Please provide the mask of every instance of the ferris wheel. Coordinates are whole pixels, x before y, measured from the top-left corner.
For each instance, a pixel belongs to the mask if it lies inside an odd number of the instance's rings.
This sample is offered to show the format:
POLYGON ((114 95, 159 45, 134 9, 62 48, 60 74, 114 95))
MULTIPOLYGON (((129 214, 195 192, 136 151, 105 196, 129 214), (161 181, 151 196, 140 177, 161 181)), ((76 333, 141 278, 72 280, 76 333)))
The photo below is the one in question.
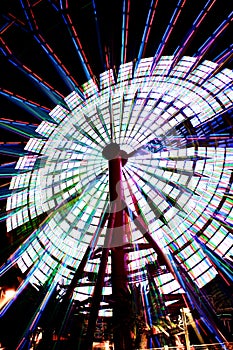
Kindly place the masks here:
MULTIPOLYGON (((227 66, 232 56, 232 44, 212 59, 205 58, 208 50, 231 25, 233 13, 229 13, 193 55, 185 55, 186 49, 212 7, 212 2, 208 1, 198 11, 190 31, 172 54, 166 55, 167 42, 185 8, 185 1, 177 1, 160 43, 153 56, 144 57, 155 14, 159 9, 159 1, 152 1, 147 11, 146 20, 137 60, 127 61, 131 10, 129 1, 123 1, 121 14, 122 32, 119 68, 111 64, 108 51, 103 51, 105 55, 104 70, 95 75, 81 42, 74 13, 75 3, 50 1, 22 1, 16 18, 13 11, 7 12, 1 38, 4 64, 11 64, 39 87, 38 100, 29 98, 29 88, 25 96, 4 87, 0 90, 3 98, 24 108, 26 115, 23 121, 6 118, 0 119, 0 127, 18 133, 20 141, 1 143, 0 151, 4 155, 12 155, 18 158, 14 163, 8 162, 1 165, 0 176, 10 178, 10 183, 2 188, 2 198, 6 199, 6 211, 2 217, 6 222, 8 235, 12 232, 18 234, 20 243, 1 267, 1 276, 17 265, 24 277, 13 298, 4 305, 0 311, 2 318, 29 284, 38 289, 46 285, 46 292, 38 311, 34 312, 31 322, 19 341, 18 348, 23 349, 29 331, 34 331, 55 289, 60 288, 60 298, 65 288, 67 300, 78 301, 86 306, 84 314, 88 315, 87 337, 92 344, 97 315, 113 317, 113 323, 125 318, 129 311, 126 299, 139 284, 144 292, 148 287, 163 295, 180 293, 188 307, 197 314, 217 342, 226 341, 225 335, 216 327, 212 317, 211 305, 202 292, 202 288, 216 278, 222 278, 226 288, 230 288, 233 279, 232 270, 233 243, 232 234, 233 215, 232 200, 232 163, 233 155, 232 132, 233 72, 227 66), (20 61, 10 45, 14 31, 22 33, 41 50, 64 81, 70 91, 64 95, 56 86, 56 81, 52 84, 40 75, 40 70, 20 61), (64 54, 50 45, 56 32, 52 26, 47 26, 42 14, 45 9, 54 13, 54 25, 62 24, 69 34, 87 79, 80 85, 59 56, 64 54), (52 102, 53 108, 43 105, 48 98, 52 102), (21 141, 20 136, 29 138, 27 142, 21 141), (33 118, 39 119, 39 123, 32 122, 33 118), (41 96, 43 92, 46 96, 45 101, 41 96)), ((117 343, 117 336, 127 345, 129 334, 123 335, 121 326, 115 336, 116 349, 122 349, 122 343, 117 343)), ((93 18, 98 22, 98 2, 92 1, 93 18)), ((153 311, 146 314, 147 323, 152 327, 153 311)), ((150 305, 145 292, 144 311, 150 305)), ((100 44, 101 32, 97 31, 97 40, 100 44)), ((48 75, 49 64, 45 70, 48 75)))

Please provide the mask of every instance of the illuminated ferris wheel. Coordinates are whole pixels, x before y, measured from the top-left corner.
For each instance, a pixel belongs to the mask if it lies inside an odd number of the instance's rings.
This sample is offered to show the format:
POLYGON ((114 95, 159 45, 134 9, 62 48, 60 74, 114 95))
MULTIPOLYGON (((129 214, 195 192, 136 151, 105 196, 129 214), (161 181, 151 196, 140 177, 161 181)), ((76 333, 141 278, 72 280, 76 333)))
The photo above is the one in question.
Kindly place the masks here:
MULTIPOLYGON (((96 73, 87 57, 77 29, 78 23, 74 16, 75 4, 66 1, 21 1, 16 17, 9 8, 2 29, 2 64, 11 65, 35 84, 34 98, 28 97, 32 92, 27 88, 24 95, 4 87, 0 90, 6 105, 16 103, 17 108, 23 107, 26 116, 23 120, 4 118, 0 119, 0 126, 20 135, 16 142, 4 141, 0 146, 0 153, 17 157, 16 162, 8 161, 1 164, 0 173, 2 178, 10 178, 10 182, 2 186, 2 198, 6 200, 6 209, 1 218, 6 221, 8 235, 16 235, 15 248, 0 270, 2 276, 17 266, 24 276, 11 300, 2 306, 1 314, 3 318, 28 285, 46 290, 38 309, 33 312, 28 327, 19 339, 18 349, 24 349, 29 332, 34 332, 55 290, 58 290, 59 303, 68 307, 78 301, 82 306, 79 311, 88 319, 86 329, 86 348, 91 349, 98 317, 112 317, 115 349, 129 349, 131 342, 128 320, 133 300, 138 310, 143 310, 144 320, 150 329, 159 318, 159 312, 152 309, 166 306, 165 301, 158 303, 164 295, 181 295, 185 304, 195 315, 196 331, 201 342, 203 329, 211 334, 213 341, 222 342, 228 339, 216 325, 212 305, 201 289, 216 278, 221 278, 224 287, 229 293, 233 278, 232 271, 233 240, 232 233, 233 218, 232 197, 232 163, 233 155, 232 132, 233 73, 229 67, 232 56, 232 44, 210 59, 206 58, 207 53, 224 32, 229 30, 233 16, 232 12, 225 16, 209 37, 199 46, 195 54, 186 54, 187 47, 213 6, 213 1, 207 1, 197 12, 190 30, 171 54, 166 54, 167 43, 185 9, 185 1, 177 1, 160 42, 153 56, 144 56, 159 6, 159 1, 152 1, 147 9, 137 59, 129 61, 130 23, 131 10, 130 0, 121 3, 121 49, 118 69, 111 61, 110 49, 102 48, 103 70, 96 73), (61 25, 70 37, 87 81, 81 84, 63 62, 62 55, 53 36, 61 25), (40 65, 39 51, 49 62, 45 69, 33 67, 33 62, 21 62, 17 55, 17 46, 12 38, 13 34, 21 38, 23 33, 35 51, 36 63, 40 65), (46 78, 51 65, 67 86, 59 91, 52 73, 53 84, 46 78), (43 16, 45 10, 54 13, 54 29, 43 16), (139 288, 141 297, 135 292, 139 288)), ((92 14, 97 26, 97 43, 101 49, 101 5, 92 0, 92 14)), ((161 336, 151 338, 153 346, 163 345, 161 336)), ((168 316, 164 308, 163 317, 168 316)))

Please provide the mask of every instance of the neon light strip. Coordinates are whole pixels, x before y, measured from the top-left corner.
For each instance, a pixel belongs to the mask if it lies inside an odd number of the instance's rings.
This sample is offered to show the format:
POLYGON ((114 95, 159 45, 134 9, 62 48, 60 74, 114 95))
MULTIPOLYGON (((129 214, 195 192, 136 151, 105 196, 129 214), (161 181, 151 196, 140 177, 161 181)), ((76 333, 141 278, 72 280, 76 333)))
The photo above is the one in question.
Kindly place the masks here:
MULTIPOLYGON (((61 5, 61 15, 64 22, 71 37, 73 43, 80 59, 83 69, 87 78, 87 80, 94 78, 94 73, 93 73, 84 51, 76 30, 72 21, 72 19, 68 12, 69 8, 68 3, 67 1, 65 4, 65 10, 63 10, 62 2, 60 5, 61 5)), ((56 10, 58 12, 60 11, 59 10, 57 6, 49 0, 49 1, 53 6, 56 10)))
MULTIPOLYGON (((78 53, 80 59, 82 64, 82 66, 86 75, 88 80, 92 78, 94 79, 94 74, 87 59, 86 55, 84 51, 81 43, 77 33, 72 22, 72 21, 71 17, 67 14, 67 16, 68 24, 66 21, 68 28, 70 27, 74 36, 73 38, 72 38, 78 53)), ((63 16, 63 17, 65 21, 64 14, 63 16)))
POLYGON ((24 124, 17 122, 13 122, 2 120, 0 118, 0 127, 2 127, 8 130, 10 130, 19 134, 23 135, 27 137, 38 137, 37 132, 36 134, 35 130, 37 127, 36 125, 24 124))
POLYGON ((193 23, 190 32, 186 37, 182 43, 178 47, 175 51, 174 54, 174 66, 180 58, 184 51, 188 45, 193 36, 196 32, 199 27, 205 18, 208 13, 211 9, 217 0, 208 0, 201 12, 199 14, 195 21, 193 23))
POLYGON ((0 38, 0 39, 2 43, 5 48, 5 50, 1 49, 6 57, 7 57, 8 61, 18 68, 18 69, 24 73, 34 81, 38 84, 45 88, 45 92, 46 91, 48 96, 57 104, 61 102, 61 98, 65 97, 58 91, 49 84, 38 75, 31 70, 30 68, 23 64, 16 58, 14 57, 13 53, 7 45, 3 38, 0 38))
POLYGON ((94 15, 96 26, 97 37, 99 49, 101 61, 105 71, 107 67, 105 63, 104 58, 101 42, 101 39, 99 26, 99 22, 97 14, 96 3, 95 5, 95 0, 92 0, 93 9, 94 11, 94 15))
POLYGON ((137 60, 137 66, 143 56, 144 52, 145 52, 148 39, 151 29, 155 13, 158 2, 158 0, 151 0, 150 6, 146 22, 142 39, 138 55, 137 60))
POLYGON ((0 94, 12 99, 15 103, 17 103, 23 108, 27 110, 35 116, 41 120, 52 121, 53 121, 49 116, 48 114, 51 110, 47 107, 40 104, 36 102, 19 95, 14 93, 13 92, 6 89, 0 88, 0 94), (38 109, 39 106, 39 111, 38 109))
POLYGON ((227 61, 231 60, 233 56, 233 45, 232 43, 229 47, 229 48, 226 49, 222 52, 215 58, 212 60, 215 62, 220 65, 220 64, 223 65, 227 63, 227 61))
POLYGON ((122 28, 122 35, 121 54, 121 64, 127 63, 126 62, 127 48, 128 40, 129 22, 130 4, 130 0, 124 0, 123 3, 123 9, 122 28))
POLYGON ((74 90, 78 92, 81 98, 82 97, 83 99, 83 94, 79 87, 78 88, 79 85, 74 79, 69 72, 62 63, 52 48, 47 43, 43 36, 39 33, 39 29, 32 9, 28 0, 24 0, 28 4, 25 7, 24 2, 23 0, 20 0, 21 4, 29 25, 33 34, 33 36, 38 43, 48 56, 54 65, 55 68, 57 68, 66 85, 72 90, 74 90))
MULTIPOLYGON (((26 24, 16 17, 13 15, 15 14, 9 13, 8 12, 7 16, 3 16, 9 21, 11 20, 11 23, 9 24, 14 25, 21 27, 24 26, 24 30, 26 30, 26 24)), ((5 26, 3 26, 3 30, 2 32, 0 31, 1 34, 3 34, 5 30, 5 28, 4 30, 5 26)))
MULTIPOLYGON (((15 23, 13 21, 9 23, 4 24, 0 29, 0 33, 1 35, 15 23)), ((9 20, 7 21, 9 22, 9 20)))
POLYGON ((199 59, 203 58, 203 57, 210 48, 211 46, 215 41, 226 29, 230 24, 233 19, 233 11, 228 15, 227 19, 222 22, 213 33, 203 44, 198 50, 196 54, 194 54, 194 57, 199 57, 199 59))
POLYGON ((167 28, 164 34, 156 52, 154 56, 153 63, 151 69, 151 71, 153 71, 162 54, 166 44, 168 41, 170 36, 181 13, 181 11, 184 6, 186 2, 186 0, 179 0, 179 1, 174 11, 167 28))

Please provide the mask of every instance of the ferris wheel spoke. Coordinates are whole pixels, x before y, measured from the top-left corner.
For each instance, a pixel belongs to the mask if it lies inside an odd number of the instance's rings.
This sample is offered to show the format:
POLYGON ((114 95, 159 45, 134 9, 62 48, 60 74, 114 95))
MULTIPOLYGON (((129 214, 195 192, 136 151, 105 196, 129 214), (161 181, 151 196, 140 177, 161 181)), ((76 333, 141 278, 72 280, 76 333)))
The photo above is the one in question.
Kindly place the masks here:
MULTIPOLYGON (((95 144, 99 146, 99 141, 97 140, 96 139, 94 134, 92 135, 89 133, 85 131, 85 127, 84 125, 81 129, 78 125, 74 125, 74 128, 83 136, 87 139, 93 143, 91 144, 95 144)), ((99 133, 98 132, 96 133, 97 129, 95 129, 97 128, 93 129, 96 134, 99 136, 99 133)), ((104 138, 103 138, 101 134, 101 137, 100 137, 103 142, 105 142, 104 138)))
POLYGON ((101 133, 98 129, 97 126, 95 126, 94 122, 87 116, 84 114, 84 117, 86 121, 90 126, 96 135, 106 144, 106 140, 104 136, 101 133))
POLYGON ((102 65, 104 69, 105 71, 107 67, 105 63, 103 50, 102 48, 102 44, 100 28, 99 21, 98 13, 95 0, 92 0, 92 4, 94 13, 95 22, 96 26, 97 36, 99 52, 101 60, 102 65))
POLYGON ((143 177, 143 172, 147 175, 153 180, 157 179, 164 181, 168 183, 170 181, 178 185, 181 185, 181 189, 186 187, 186 191, 191 192, 184 183, 179 184, 179 180, 181 180, 183 174, 183 179, 185 179, 187 183, 195 177, 201 177, 206 178, 210 177, 207 174, 203 175, 198 172, 195 167, 195 160, 190 159, 184 160, 183 158, 174 160, 169 157, 167 153, 166 151, 164 157, 160 157, 160 153, 154 155, 150 155, 146 158, 136 158, 137 163, 135 162, 129 162, 130 169, 136 173, 140 173, 143 177), (154 169, 154 171, 151 170, 154 169))
MULTIPOLYGON (((87 57, 85 53, 79 37, 71 16, 68 2, 65 2, 65 8, 61 7, 62 8, 58 8, 56 5, 56 10, 61 12, 61 15, 64 22, 66 26, 67 30, 70 35, 80 60, 87 79, 89 80, 94 78, 94 74, 88 61, 87 57)), ((54 7, 54 2, 53 5, 54 7)))
POLYGON ((154 17, 158 3, 158 0, 151 0, 150 6, 149 8, 145 26, 143 34, 139 51, 137 59, 137 64, 140 62, 145 52, 148 39, 151 29, 154 17))
POLYGON ((59 92, 47 82, 37 74, 24 64, 20 62, 18 58, 14 56, 14 54, 7 45, 3 38, 1 38, 1 40, 2 44, 5 49, 4 54, 7 58, 9 62, 14 64, 19 70, 24 72, 28 77, 32 79, 33 82, 37 82, 38 86, 43 86, 45 92, 50 99, 55 103, 60 103, 65 96, 63 95, 59 92))
MULTIPOLYGON (((162 115, 161 115, 157 117, 152 121, 151 122, 149 127, 145 129, 145 133, 141 138, 140 136, 140 140, 134 150, 128 154, 128 158, 133 157, 147 148, 148 149, 152 143, 157 144, 155 143, 160 144, 160 149, 158 147, 158 151, 159 150, 163 148, 171 148, 171 146, 174 150, 175 144, 175 143, 173 144, 172 145, 173 139, 176 140, 176 148, 178 149, 182 147, 182 138, 179 138, 178 135, 176 137, 176 132, 175 128, 172 127, 164 133, 163 128, 167 123, 167 120, 164 119, 164 123, 161 125, 156 125, 156 120, 160 118, 161 119, 162 119, 162 115), (174 131, 174 136, 173 134, 174 131)), ((185 142, 186 141, 183 137, 183 141, 185 142)), ((145 119, 144 122, 146 121, 145 119)), ((133 129, 132 132, 133 134, 133 129)))
POLYGON ((194 21, 191 28, 191 31, 187 34, 182 42, 177 48, 174 53, 174 64, 176 64, 179 59, 186 48, 188 44, 192 39, 196 32, 198 31, 199 27, 204 20, 207 14, 211 9, 213 7, 217 0, 207 0, 207 1, 203 8, 194 21))
POLYGON ((199 60, 203 58, 203 57, 217 38, 221 35, 223 31, 227 29, 231 22, 233 18, 233 10, 222 23, 218 26, 214 32, 203 44, 198 50, 196 54, 193 56, 199 57, 199 60))
MULTIPOLYGON (((138 129, 138 127, 142 122, 142 126, 145 121, 147 121, 148 117, 153 110, 153 108, 149 111, 146 110, 147 106, 148 100, 150 100, 151 88, 148 92, 147 90, 143 95, 143 100, 140 94, 140 91, 136 91, 135 94, 134 101, 135 101, 129 114, 128 121, 128 126, 127 126, 125 134, 127 133, 127 138, 125 137, 126 142, 130 140, 132 135, 135 136, 135 130, 137 133, 138 129), (147 96, 145 97, 144 95, 146 92, 147 96)), ((151 125, 153 124, 152 122, 151 125)), ((147 127, 148 128, 151 126, 147 127)))
POLYGON ((228 47, 228 48, 224 50, 216 57, 215 58, 213 61, 217 63, 219 66, 219 64, 224 65, 231 60, 231 59, 233 55, 233 44, 228 47))
POLYGON ((45 186, 43 188, 45 199, 44 204, 45 204, 49 202, 56 204, 54 203, 58 202, 53 200, 64 198, 57 208, 55 209, 60 209, 60 208, 64 209, 64 206, 69 206, 70 202, 75 202, 76 204, 77 199, 79 199, 89 193, 90 189, 91 190, 99 183, 100 185, 105 182, 106 174, 106 172, 101 173, 96 176, 92 174, 92 175, 93 176, 84 178, 83 177, 82 182, 80 186, 80 180, 73 184, 69 186, 62 188, 59 185, 60 189, 56 191, 53 195, 50 194, 51 190, 51 185, 45 186), (73 195, 72 193, 70 196, 70 190, 74 188, 75 186, 76 190, 73 195), (66 195, 66 191, 69 196, 68 198, 66 195), (87 179, 89 181, 84 181, 87 179))
POLYGON ((130 0, 124 0, 123 3, 122 16, 122 26, 121 45, 121 64, 122 64, 126 63, 127 53, 128 36, 129 26, 130 8, 130 0))
MULTIPOLYGON (((122 131, 122 137, 123 141, 127 143, 128 139, 128 135, 126 134, 130 133, 131 122, 131 118, 133 113, 134 107, 136 105, 137 97, 137 91, 138 90, 134 91, 134 97, 128 101, 124 103, 124 109, 122 115, 122 120, 125 127, 123 128, 125 129, 123 133, 122 131)), ((123 96, 122 98, 126 100, 126 96, 125 98, 123 94, 123 96)))
POLYGON ((18 104, 27 111, 29 111, 34 116, 38 118, 39 120, 52 121, 51 117, 47 114, 50 110, 49 108, 35 101, 31 100, 26 97, 20 95, 6 89, 2 88, 0 88, 0 94, 7 97, 9 99, 10 99, 17 104, 18 104))
POLYGON ((151 71, 152 72, 160 58, 165 47, 174 28, 175 27, 174 24, 178 19, 180 15, 182 12, 181 10, 184 6, 186 2, 186 0, 179 0, 174 11, 169 23, 161 40, 161 42, 158 47, 154 56, 153 62, 152 66, 151 71))
POLYGON ((111 139, 111 137, 109 132, 108 125, 107 121, 106 121, 102 112, 98 105, 96 107, 97 115, 105 135, 110 143, 111 139))
POLYGON ((57 56, 54 52, 53 50, 48 44, 46 40, 43 36, 39 31, 39 28, 33 10, 33 6, 30 5, 30 1, 28 0, 21 0, 22 7, 30 27, 30 29, 36 42, 38 43, 54 65, 54 66, 58 68, 64 82, 73 90, 77 91, 82 99, 83 97, 83 93, 79 87, 79 85, 74 79, 70 73, 62 63, 62 62, 57 56))
MULTIPOLYGON (((152 213, 154 213, 155 219, 161 219, 163 223, 167 225, 167 221, 165 218, 167 212, 172 209, 172 208, 176 210, 177 215, 182 215, 182 212, 185 213, 189 211, 189 206, 185 207, 185 203, 187 202, 187 198, 191 198, 191 193, 187 194, 186 189, 178 186, 172 182, 168 182, 166 179, 159 177, 159 181, 157 181, 157 185, 144 177, 136 172, 133 173, 129 172, 135 188, 137 189, 141 196, 141 198, 145 200, 152 213), (170 186, 170 193, 165 189, 170 186), (184 201, 183 204, 181 197, 184 201), (183 198, 184 194, 186 196, 183 198)), ((138 202, 136 206, 140 206, 138 202)), ((141 212, 145 212, 145 210, 141 210, 141 212)), ((134 193, 136 193, 135 190, 134 188, 134 193)))

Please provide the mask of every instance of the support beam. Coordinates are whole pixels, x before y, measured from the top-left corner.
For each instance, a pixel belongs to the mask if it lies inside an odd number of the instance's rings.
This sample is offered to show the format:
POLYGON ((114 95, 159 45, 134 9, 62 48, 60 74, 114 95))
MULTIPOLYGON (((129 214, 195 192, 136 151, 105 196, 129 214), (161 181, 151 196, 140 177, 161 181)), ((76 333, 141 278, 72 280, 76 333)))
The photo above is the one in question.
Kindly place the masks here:
MULTIPOLYGON (((85 340, 85 349, 88 350, 92 350, 94 338, 94 335, 96 327, 100 305, 102 298, 103 298, 102 293, 103 288, 106 269, 108 260, 109 252, 109 248, 104 248, 107 246, 106 242, 105 243, 105 247, 103 248, 102 249, 100 259, 100 263, 98 273, 97 280, 95 284, 94 292, 92 298, 91 307, 88 321, 88 325, 85 340)), ((99 233, 101 232, 103 228, 107 221, 108 219, 108 228, 111 223, 108 212, 105 216, 104 214, 103 220, 100 220, 100 224, 101 228, 99 233)), ((109 240, 107 236, 105 241, 109 240)))
POLYGON ((97 321, 100 304, 102 297, 102 291, 104 284, 104 280, 105 274, 108 258, 109 253, 109 249, 105 248, 103 248, 100 264, 97 279, 94 290, 94 293, 92 299, 91 311, 90 312, 87 331, 86 336, 86 345, 85 349, 88 350, 92 350, 92 347, 94 338, 94 334, 96 327, 96 323, 97 321))
POLYGON ((68 287, 61 304, 60 307, 60 314, 63 317, 58 320, 58 344, 60 341, 60 339, 70 316, 70 314, 72 307, 72 303, 74 290, 78 285, 80 279, 81 279, 84 272, 84 269, 88 260, 93 249, 89 246, 88 246, 82 259, 68 287))
POLYGON ((114 350, 130 350, 132 346, 130 331, 130 323, 129 319, 131 314, 131 297, 128 286, 128 278, 127 255, 125 247, 127 243, 127 237, 124 224, 126 214, 123 206, 124 202, 122 180, 122 161, 120 148, 115 147, 116 151, 114 155, 109 161, 109 183, 110 203, 112 223, 111 240, 110 239, 111 251, 112 273, 112 293, 114 302, 113 309, 113 328, 114 350))

